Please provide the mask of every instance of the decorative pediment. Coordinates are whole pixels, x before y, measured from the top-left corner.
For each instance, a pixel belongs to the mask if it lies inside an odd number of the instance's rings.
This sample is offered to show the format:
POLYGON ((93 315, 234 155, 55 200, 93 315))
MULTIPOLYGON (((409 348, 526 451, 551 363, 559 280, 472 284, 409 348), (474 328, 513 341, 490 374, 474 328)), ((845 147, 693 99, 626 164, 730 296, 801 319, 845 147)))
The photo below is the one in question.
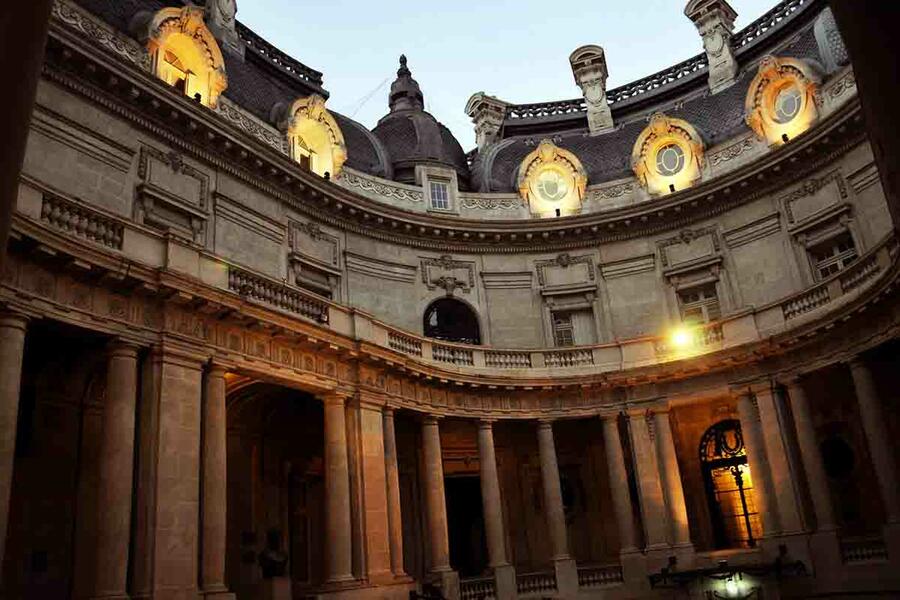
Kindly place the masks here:
POLYGON ((758 72, 750 85, 745 103, 747 125, 756 133, 759 138, 768 141, 772 145, 780 145, 786 143, 809 129, 818 118, 817 90, 821 79, 808 63, 798 59, 767 56, 761 60, 758 72))
POLYGON ((325 100, 321 95, 314 94, 297 100, 285 111, 280 121, 280 128, 287 134, 293 158, 320 176, 332 178, 339 174, 347 157, 347 150, 342 132, 337 122, 325 106, 325 100))
POLYGON ((648 192, 654 195, 664 195, 691 187, 700 177, 704 151, 704 146, 701 136, 691 124, 683 120, 669 117, 661 113, 657 113, 652 116, 648 125, 639 136, 634 146, 632 154, 632 167, 638 179, 648 192))
POLYGON ((204 105, 214 108, 217 104, 218 98, 227 87, 227 79, 223 55, 215 38, 204 21, 204 9, 194 6, 164 8, 152 15, 138 15, 134 21, 139 39, 145 41, 150 55, 153 72, 167 83, 183 90, 187 96, 199 99, 204 105))
POLYGON ((587 183, 587 175, 579 159, 572 152, 558 147, 552 141, 544 139, 522 162, 519 168, 518 187, 521 197, 528 202, 532 213, 544 216, 559 216, 579 212, 585 194, 587 183))
POLYGON ((468 294, 475 285, 475 264, 470 262, 455 260, 449 255, 444 255, 438 258, 425 258, 421 260, 421 267, 422 281, 430 291, 439 288, 444 289, 448 295, 452 295, 457 288, 468 294))

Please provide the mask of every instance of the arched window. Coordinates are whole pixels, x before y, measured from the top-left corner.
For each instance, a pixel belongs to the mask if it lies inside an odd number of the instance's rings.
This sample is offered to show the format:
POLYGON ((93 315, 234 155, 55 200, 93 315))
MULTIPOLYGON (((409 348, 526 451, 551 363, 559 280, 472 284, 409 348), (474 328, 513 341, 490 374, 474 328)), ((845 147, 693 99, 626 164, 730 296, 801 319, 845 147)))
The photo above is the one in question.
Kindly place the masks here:
POLYGON ((182 8, 165 8, 153 15, 138 19, 141 24, 139 33, 146 42, 151 57, 153 70, 156 76, 182 93, 211 108, 215 108, 219 96, 227 87, 223 56, 216 41, 204 22, 203 8, 189 6, 182 8))
POLYGON ((323 177, 333 178, 339 175, 347 158, 347 150, 342 132, 336 120, 325 107, 325 99, 318 95, 314 94, 307 97, 298 99, 290 107, 280 106, 275 111, 281 114, 280 126, 285 133, 290 143, 292 157, 304 168, 323 177))
POLYGON ((700 459, 707 498, 711 514, 716 548, 754 547, 762 532, 760 520, 754 496, 753 485, 739 420, 724 420, 710 427, 702 437, 699 449, 700 459))
POLYGON ((481 343, 479 326, 477 317, 473 310, 464 302, 451 298, 441 298, 429 305, 424 314, 424 325, 423 330, 426 337, 442 340, 456 342, 479 345, 481 343))
POLYGON ((691 187, 701 178, 701 169, 704 158, 704 146, 702 138, 694 127, 686 121, 669 117, 661 113, 657 113, 652 116, 649 124, 638 137, 632 151, 632 167, 638 179, 651 195, 665 195, 691 187))

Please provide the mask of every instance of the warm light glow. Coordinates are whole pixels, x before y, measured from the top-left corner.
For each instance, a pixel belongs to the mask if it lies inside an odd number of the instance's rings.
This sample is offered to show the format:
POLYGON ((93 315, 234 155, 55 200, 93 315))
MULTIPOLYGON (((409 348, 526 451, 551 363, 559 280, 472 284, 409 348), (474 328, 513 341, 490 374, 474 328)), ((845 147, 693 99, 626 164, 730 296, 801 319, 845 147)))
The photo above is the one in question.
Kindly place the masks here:
POLYGON ((549 140, 543 140, 536 149, 523 160, 520 166, 518 184, 520 194, 528 203, 532 213, 542 217, 552 217, 576 214, 580 211, 587 184, 587 176, 579 160, 573 153, 558 147, 549 140))
POLYGON ((772 146, 784 145, 805 132, 815 123, 819 116, 816 96, 819 79, 814 70, 806 62, 796 59, 767 56, 760 63, 759 71, 750 86, 745 103, 747 123, 760 139, 764 139, 772 146))
POLYGON ((694 345, 694 336, 692 331, 688 328, 683 326, 675 329, 669 334, 669 341, 674 349, 682 351, 692 349, 694 345))
POLYGON ((222 54, 214 38, 203 21, 203 10, 196 7, 186 7, 182 9, 174 8, 161 9, 152 19, 148 27, 151 34, 148 40, 148 50, 152 58, 154 72, 161 79, 191 98, 198 98, 203 105, 214 108, 220 95, 227 87, 222 54))
POLYGON ((343 135, 337 122, 325 107, 325 99, 315 94, 298 100, 290 108, 286 120, 283 125, 291 144, 292 157, 304 167, 323 177, 327 174, 331 177, 336 177, 340 172, 347 157, 347 153, 343 135))
POLYGON ((739 587, 737 582, 733 579, 728 579, 725 583, 725 590, 729 597, 737 597, 739 593, 739 587))
POLYGON ((699 134, 690 124, 682 120, 670 118, 658 112, 651 119, 650 123, 637 139, 632 154, 632 167, 639 180, 651 195, 666 195, 692 187, 696 181, 700 179, 704 148, 699 134))

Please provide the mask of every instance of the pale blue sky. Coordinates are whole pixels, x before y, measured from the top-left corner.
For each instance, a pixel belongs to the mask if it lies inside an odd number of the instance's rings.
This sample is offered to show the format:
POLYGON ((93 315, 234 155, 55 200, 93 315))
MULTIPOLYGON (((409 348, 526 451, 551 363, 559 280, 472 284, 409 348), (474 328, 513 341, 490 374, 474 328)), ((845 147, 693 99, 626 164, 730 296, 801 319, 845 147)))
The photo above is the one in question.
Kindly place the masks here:
MULTIPOLYGON (((480 90, 516 104, 579 97, 568 62, 570 51, 590 42, 605 47, 610 74, 609 87, 615 87, 647 75, 699 53, 703 47, 695 27, 682 13, 687 0, 492 0, 485 2, 450 2, 389 0, 238 0, 238 19, 299 61, 324 73, 324 86, 331 94, 327 107, 359 120, 371 129, 387 111, 388 87, 395 77, 400 53, 408 55, 410 69, 423 90, 427 110, 452 130, 467 151, 474 146, 474 130, 463 109, 471 94, 480 90)), ((741 28, 775 5, 776 0, 731 0, 739 15, 737 27, 741 28)))

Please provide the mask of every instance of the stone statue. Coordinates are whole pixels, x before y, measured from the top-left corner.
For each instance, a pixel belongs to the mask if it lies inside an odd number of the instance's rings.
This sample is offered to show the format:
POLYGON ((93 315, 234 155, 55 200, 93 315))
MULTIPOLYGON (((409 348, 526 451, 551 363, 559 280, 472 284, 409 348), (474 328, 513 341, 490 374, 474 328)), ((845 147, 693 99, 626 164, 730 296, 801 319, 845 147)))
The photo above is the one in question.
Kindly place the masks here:
POLYGON ((267 541, 266 548, 258 554, 258 560, 262 573, 264 579, 271 579, 284 576, 288 559, 287 554, 281 550, 281 535, 280 530, 274 528, 267 531, 267 541))
POLYGON ((236 0, 206 0, 206 20, 208 26, 215 36, 222 44, 223 48, 243 56, 243 46, 236 29, 236 17, 237 9, 236 0))

